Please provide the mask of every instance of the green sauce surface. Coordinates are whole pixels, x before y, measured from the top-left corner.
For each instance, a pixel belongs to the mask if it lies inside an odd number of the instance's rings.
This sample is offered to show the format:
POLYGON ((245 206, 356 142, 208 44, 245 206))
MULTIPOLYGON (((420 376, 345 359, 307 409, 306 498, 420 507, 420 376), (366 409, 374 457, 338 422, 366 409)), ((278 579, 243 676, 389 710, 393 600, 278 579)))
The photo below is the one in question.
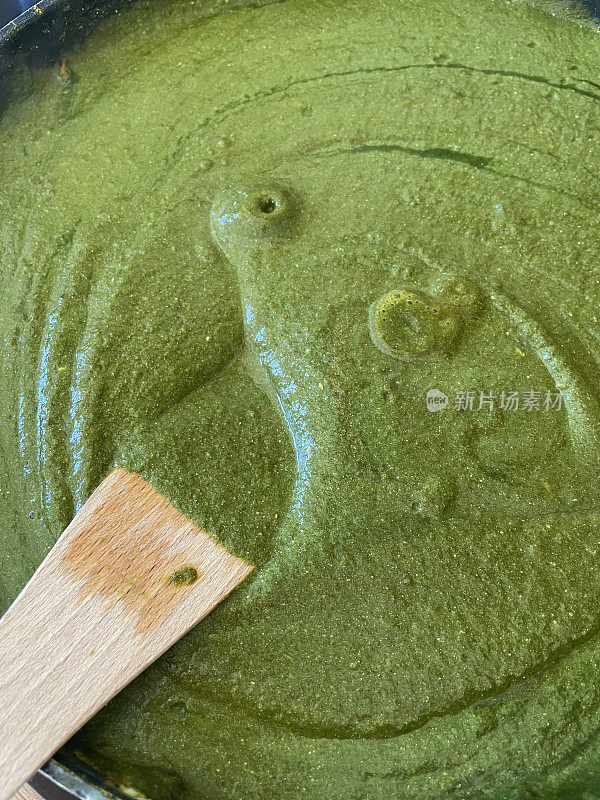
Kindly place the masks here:
POLYGON ((600 248, 597 231, 600 184, 600 44, 596 30, 516 0, 380 0, 290 0, 266 3, 143 1, 102 27, 60 65, 30 73, 20 66, 18 87, 0 119, 0 323, 3 375, 0 387, 0 604, 6 608, 90 493, 116 463, 139 472, 212 536, 258 566, 253 577, 89 723, 68 747, 118 785, 135 788, 155 800, 511 800, 595 798, 600 790, 599 502, 600 376, 600 248), (433 388, 450 398, 447 407, 432 414, 425 401, 433 388), (455 399, 472 391, 473 409, 455 410, 455 399), (505 403, 511 391, 521 398, 519 411, 505 403))

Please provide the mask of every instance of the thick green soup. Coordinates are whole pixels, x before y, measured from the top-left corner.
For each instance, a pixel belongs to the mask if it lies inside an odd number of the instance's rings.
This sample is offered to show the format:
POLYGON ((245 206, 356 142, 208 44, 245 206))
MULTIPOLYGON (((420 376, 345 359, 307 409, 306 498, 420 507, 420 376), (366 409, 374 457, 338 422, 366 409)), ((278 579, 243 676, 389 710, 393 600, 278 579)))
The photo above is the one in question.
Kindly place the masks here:
POLYGON ((588 800, 600 797, 600 148, 600 38, 593 26, 518 0, 285 0, 277 2, 142 1, 101 27, 61 63, 35 72, 21 67, 0 119, 0 554, 0 606, 5 610, 86 498, 116 463, 140 473, 218 541, 258 566, 252 578, 87 725, 68 747, 115 784, 158 800, 588 800))

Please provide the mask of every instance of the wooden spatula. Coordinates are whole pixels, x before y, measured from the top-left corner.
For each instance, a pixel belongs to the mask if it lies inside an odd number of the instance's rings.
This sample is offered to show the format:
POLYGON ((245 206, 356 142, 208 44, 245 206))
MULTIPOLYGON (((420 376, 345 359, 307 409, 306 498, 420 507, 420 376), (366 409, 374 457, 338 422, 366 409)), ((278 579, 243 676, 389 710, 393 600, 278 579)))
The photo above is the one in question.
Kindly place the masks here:
POLYGON ((57 749, 118 692, 214 608, 254 569, 211 539, 139 476, 116 468, 88 500, 0 622, 0 800, 7 800, 57 749))
POLYGON ((24 784, 15 794, 11 800, 42 800, 41 795, 32 788, 29 784, 24 784))

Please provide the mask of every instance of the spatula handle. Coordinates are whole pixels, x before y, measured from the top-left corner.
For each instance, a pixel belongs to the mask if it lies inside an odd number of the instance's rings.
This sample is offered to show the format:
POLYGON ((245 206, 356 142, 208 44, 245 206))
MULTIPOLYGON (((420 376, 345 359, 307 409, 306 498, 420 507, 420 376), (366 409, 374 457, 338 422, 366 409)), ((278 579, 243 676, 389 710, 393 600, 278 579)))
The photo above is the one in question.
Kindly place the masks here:
POLYGON ((37 793, 29 784, 25 784, 16 792, 12 799, 13 800, 43 800, 40 794, 37 793))
POLYGON ((0 623, 0 800, 9 800, 17 789, 102 706, 210 611, 253 570, 250 564, 232 555, 193 524, 139 476, 117 469, 101 484, 75 518, 0 623))

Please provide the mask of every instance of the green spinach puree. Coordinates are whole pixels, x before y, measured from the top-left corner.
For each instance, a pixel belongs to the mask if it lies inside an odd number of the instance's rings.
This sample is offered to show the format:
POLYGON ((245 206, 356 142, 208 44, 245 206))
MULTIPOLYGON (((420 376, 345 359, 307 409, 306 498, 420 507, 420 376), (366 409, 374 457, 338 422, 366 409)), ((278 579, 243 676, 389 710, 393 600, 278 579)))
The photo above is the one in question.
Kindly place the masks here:
POLYGON ((60 64, 34 71, 18 66, 0 120, 0 335, 3 368, 0 390, 0 604, 6 608, 86 498, 116 463, 140 472, 216 539, 258 566, 253 577, 87 725, 68 748, 120 787, 159 800, 519 800, 600 798, 600 323, 600 83, 600 41, 592 23, 519 0, 288 0, 277 2, 143 0, 107 22, 60 64))

